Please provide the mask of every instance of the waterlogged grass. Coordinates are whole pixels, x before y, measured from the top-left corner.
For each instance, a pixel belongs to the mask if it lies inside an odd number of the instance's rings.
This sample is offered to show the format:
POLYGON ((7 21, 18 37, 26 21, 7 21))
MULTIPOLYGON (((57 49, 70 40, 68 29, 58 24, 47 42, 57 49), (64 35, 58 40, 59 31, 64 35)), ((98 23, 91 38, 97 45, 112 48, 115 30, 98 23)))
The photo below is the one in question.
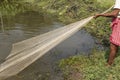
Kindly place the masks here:
POLYGON ((120 56, 118 55, 115 60, 114 64, 110 67, 105 66, 106 62, 106 57, 107 59, 108 52, 102 51, 98 51, 94 50, 92 54, 88 56, 82 55, 70 57, 71 58, 61 60, 59 64, 59 66, 61 69, 63 73, 64 80, 120 80, 120 74, 119 76, 120 68, 120 56), (76 74, 80 73, 79 74, 81 75, 74 75, 76 74))

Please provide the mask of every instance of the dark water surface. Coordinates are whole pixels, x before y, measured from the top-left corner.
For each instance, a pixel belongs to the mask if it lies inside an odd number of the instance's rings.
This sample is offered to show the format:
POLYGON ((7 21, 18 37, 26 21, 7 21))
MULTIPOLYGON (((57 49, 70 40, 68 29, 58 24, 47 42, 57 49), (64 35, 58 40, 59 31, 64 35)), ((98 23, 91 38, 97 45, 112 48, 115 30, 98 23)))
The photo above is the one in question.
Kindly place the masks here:
MULTIPOLYGON (((94 47, 95 46, 95 42, 93 37, 85 31, 83 30, 81 30, 74 35, 57 46, 53 49, 47 53, 42 57, 31 65, 25 69, 17 75, 7 79, 5 80, 63 80, 60 73, 57 74, 55 64, 61 59, 66 58, 70 56, 76 55, 82 53, 88 54, 94 47)), ((0 63, 4 62, 5 59, 9 54, 12 48, 12 44, 29 38, 52 30, 57 28, 62 27, 65 25, 59 22, 53 17, 49 15, 45 14, 43 14, 36 12, 34 12, 30 11, 25 13, 19 14, 12 18, 4 17, 4 23, 5 33, 0 33, 0 63)))

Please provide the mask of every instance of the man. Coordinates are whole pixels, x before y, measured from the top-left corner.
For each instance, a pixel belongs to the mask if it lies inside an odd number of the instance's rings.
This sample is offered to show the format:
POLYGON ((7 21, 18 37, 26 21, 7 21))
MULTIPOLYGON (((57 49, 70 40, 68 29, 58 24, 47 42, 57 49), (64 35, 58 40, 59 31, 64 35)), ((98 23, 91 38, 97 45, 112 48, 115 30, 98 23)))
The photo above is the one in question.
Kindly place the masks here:
POLYGON ((93 17, 96 18, 97 18, 101 16, 105 17, 109 17, 113 18, 111 26, 112 28, 112 33, 110 37, 110 50, 109 59, 108 57, 107 65, 112 65, 113 62, 115 57, 118 50, 118 46, 120 46, 120 0, 116 0, 115 3, 113 10, 114 11, 109 12, 111 13, 97 14, 93 17))

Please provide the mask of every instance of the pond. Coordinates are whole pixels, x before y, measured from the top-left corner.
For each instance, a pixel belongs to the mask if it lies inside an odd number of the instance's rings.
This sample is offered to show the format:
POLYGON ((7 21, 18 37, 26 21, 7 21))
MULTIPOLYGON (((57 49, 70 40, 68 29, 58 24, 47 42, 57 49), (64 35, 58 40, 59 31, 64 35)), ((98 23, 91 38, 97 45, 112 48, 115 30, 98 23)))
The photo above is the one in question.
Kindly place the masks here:
MULTIPOLYGON (((61 75, 56 68, 56 63, 60 60, 68 57, 85 53, 85 54, 89 54, 91 50, 95 47, 95 39, 88 33, 84 30, 82 29, 72 36, 60 44, 58 45, 43 56, 38 60, 25 69, 23 71, 16 75, 5 80, 63 80, 61 76, 61 75)), ((53 16, 47 14, 43 14, 38 12, 32 11, 26 11, 28 12, 20 13, 13 17, 3 17, 4 23, 5 33, 0 32, 0 63, 4 62, 6 57, 8 56, 12 48, 12 44, 29 38, 42 34, 47 32, 64 26, 66 24, 64 24, 60 22, 53 16)))

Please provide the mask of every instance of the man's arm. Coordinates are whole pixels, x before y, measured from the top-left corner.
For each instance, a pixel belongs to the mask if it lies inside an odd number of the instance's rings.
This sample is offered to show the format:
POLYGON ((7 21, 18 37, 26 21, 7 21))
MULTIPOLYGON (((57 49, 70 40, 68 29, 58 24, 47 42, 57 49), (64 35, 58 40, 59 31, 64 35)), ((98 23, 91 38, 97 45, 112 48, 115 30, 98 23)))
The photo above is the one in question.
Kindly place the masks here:
POLYGON ((120 9, 114 9, 112 12, 108 13, 101 14, 97 14, 93 17, 96 18, 97 18, 101 16, 106 17, 117 17, 117 16, 120 11, 120 9))

